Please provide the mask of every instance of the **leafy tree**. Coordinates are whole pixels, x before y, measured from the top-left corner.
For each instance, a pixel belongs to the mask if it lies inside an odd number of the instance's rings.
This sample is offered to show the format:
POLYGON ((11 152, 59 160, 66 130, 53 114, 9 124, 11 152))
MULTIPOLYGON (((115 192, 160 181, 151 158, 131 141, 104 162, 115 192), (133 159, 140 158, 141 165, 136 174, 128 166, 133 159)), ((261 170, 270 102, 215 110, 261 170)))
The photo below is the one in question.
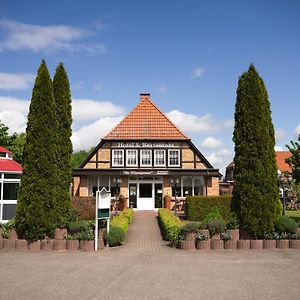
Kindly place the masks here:
POLYGON ((266 88, 262 79, 257 72, 251 63, 248 71, 243 74, 239 79, 235 109, 235 124, 233 138, 235 145, 235 154, 234 161, 235 165, 234 180, 235 184, 233 194, 232 208, 237 214, 241 227, 256 236, 262 236, 266 232, 273 231, 275 222, 281 210, 277 182, 277 171, 274 148, 275 144, 274 131, 271 116, 270 105, 266 88))
POLYGON ((93 150, 95 148, 93 147, 89 150, 82 150, 75 152, 72 153, 71 158, 71 164, 73 169, 78 168, 81 164, 93 150))
POLYGON ((12 146, 13 143, 16 136, 16 133, 12 134, 14 135, 9 135, 9 129, 5 124, 1 123, 1 119, 0 121, 0 146, 2 146, 8 149, 8 148, 12 146))
POLYGON ((32 94, 28 117, 26 132, 26 140, 23 155, 23 173, 18 200, 16 216, 16 227, 19 233, 32 240, 40 239, 52 235, 59 222, 57 214, 58 183, 59 179, 57 171, 57 140, 58 124, 55 110, 56 108, 52 88, 52 83, 45 61, 43 60, 38 70, 32 94))
POLYGON ((21 134, 16 134, 14 140, 12 144, 8 149, 13 152, 13 159, 22 164, 23 162, 23 158, 22 160, 23 155, 23 151, 26 140, 26 134, 24 133, 19 133, 21 134))
POLYGON ((60 63, 56 70, 53 80, 53 91, 56 107, 56 111, 58 123, 58 135, 57 146, 58 154, 57 161, 58 173, 60 180, 60 206, 58 206, 60 210, 59 214, 61 215, 62 219, 67 213, 71 205, 69 188, 70 186, 72 169, 71 164, 72 145, 71 138, 72 132, 71 128, 72 122, 72 116, 71 97, 69 81, 67 74, 62 63, 60 63))
POLYGON ((291 152, 292 156, 286 160, 289 165, 291 166, 292 170, 292 176, 295 180, 297 184, 300 184, 300 135, 299 133, 298 140, 299 141, 291 141, 291 146, 287 145, 288 150, 291 152))

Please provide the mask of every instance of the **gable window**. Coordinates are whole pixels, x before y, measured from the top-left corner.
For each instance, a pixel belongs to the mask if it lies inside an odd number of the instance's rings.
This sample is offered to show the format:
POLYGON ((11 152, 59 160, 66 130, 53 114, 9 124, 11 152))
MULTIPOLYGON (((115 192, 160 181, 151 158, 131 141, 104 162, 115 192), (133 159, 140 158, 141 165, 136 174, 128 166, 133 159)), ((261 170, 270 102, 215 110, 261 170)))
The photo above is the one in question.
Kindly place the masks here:
POLYGON ((168 165, 171 166, 180 166, 180 150, 176 149, 175 150, 173 149, 169 149, 168 152, 168 165))
POLYGON ((152 151, 150 150, 141 150, 140 153, 140 165, 143 167, 147 166, 151 166, 152 164, 152 151))
POLYGON ((165 158, 165 150, 154 150, 154 166, 165 166, 166 163, 165 158))
POLYGON ((129 166, 137 166, 137 150, 126 150, 126 165, 129 166))
POLYGON ((124 166, 124 150, 112 150, 112 165, 113 167, 120 166, 124 166))

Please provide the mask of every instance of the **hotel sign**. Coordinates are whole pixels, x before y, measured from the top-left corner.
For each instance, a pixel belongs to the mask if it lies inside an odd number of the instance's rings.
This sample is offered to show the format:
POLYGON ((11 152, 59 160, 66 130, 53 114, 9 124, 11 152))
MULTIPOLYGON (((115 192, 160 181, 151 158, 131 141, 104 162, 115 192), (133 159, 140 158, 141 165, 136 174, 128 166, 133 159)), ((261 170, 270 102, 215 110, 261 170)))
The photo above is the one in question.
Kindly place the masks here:
POLYGON ((114 143, 113 142, 112 147, 123 148, 178 148, 180 145, 180 143, 168 142, 117 142, 119 143, 114 143))
POLYGON ((138 171, 133 170, 135 171, 123 171, 123 174, 126 175, 143 176, 155 176, 168 175, 169 173, 170 172, 166 170, 160 171, 142 171, 136 170, 138 171))

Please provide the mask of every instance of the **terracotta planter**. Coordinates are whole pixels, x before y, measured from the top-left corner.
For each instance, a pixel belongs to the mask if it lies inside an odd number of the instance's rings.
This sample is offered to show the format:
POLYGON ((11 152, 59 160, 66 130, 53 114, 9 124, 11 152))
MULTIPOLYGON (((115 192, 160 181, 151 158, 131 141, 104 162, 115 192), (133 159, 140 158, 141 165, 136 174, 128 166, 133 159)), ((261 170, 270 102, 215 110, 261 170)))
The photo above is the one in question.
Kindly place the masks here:
POLYGON ((45 239, 43 240, 41 240, 41 250, 53 250, 53 244, 54 244, 53 240, 45 239))
POLYGON ((89 241, 82 241, 84 240, 80 241, 80 250, 83 251, 93 251, 95 249, 94 246, 94 242, 93 240, 89 241))
POLYGON ((57 240, 61 240, 65 239, 65 238, 67 234, 67 229, 63 229, 57 228, 56 230, 55 228, 54 239, 57 240))
POLYGON ((69 250, 77 250, 78 252, 79 246, 79 241, 77 240, 67 240, 66 243, 66 249, 69 250))
POLYGON ((263 240, 263 248, 266 249, 276 249, 276 240, 263 240))
POLYGON ((227 240, 225 241, 224 242, 224 249, 228 250, 233 249, 237 249, 237 240, 227 240))
POLYGON ((237 243, 237 248, 239 249, 243 249, 247 250, 245 249, 250 249, 250 240, 238 240, 237 243))
POLYGON ((300 249, 300 240, 290 240, 289 243, 290 248, 293 249, 300 249))
POLYGON ((8 250, 15 249, 15 241, 17 240, 11 239, 3 239, 3 249, 8 250))
POLYGON ((24 239, 17 239, 15 242, 15 248, 18 250, 28 250, 28 241, 24 239))
POLYGON ((209 237, 210 235, 209 234, 209 230, 207 229, 202 229, 198 231, 200 232, 199 233, 205 236, 209 237))
POLYGON ((195 247, 195 241, 189 240, 180 240, 178 243, 178 248, 184 250, 193 250, 197 249, 195 247))
POLYGON ((263 249, 263 240, 251 240, 250 243, 250 249, 258 250, 263 249))
POLYGON ((39 251, 41 248, 41 244, 40 240, 36 240, 38 241, 28 241, 28 249, 32 251, 39 251))
POLYGON ((210 240, 197 240, 196 243, 196 249, 201 250, 209 250, 211 249, 210 244, 210 240))
POLYGON ((214 250, 220 250, 224 249, 224 244, 223 240, 219 239, 220 240, 211 240, 211 249, 214 250))
POLYGON ((221 240, 221 237, 219 232, 218 234, 216 234, 212 236, 211 235, 211 240, 221 240))
POLYGON ((66 240, 58 240, 54 239, 53 244, 53 250, 66 250, 66 240))
POLYGON ((289 240, 277 240, 276 243, 276 247, 279 249, 288 249, 289 247, 289 240))
POLYGON ((164 208, 166 208, 170 210, 171 210, 171 197, 169 196, 165 196, 164 199, 164 208))
POLYGON ((9 239, 14 239, 15 241, 18 237, 17 238, 17 233, 15 229, 10 229, 9 232, 9 239))
POLYGON ((231 237, 231 240, 235 240, 235 241, 239 240, 239 235, 240 237, 239 230, 240 229, 230 229, 226 231, 231 237))

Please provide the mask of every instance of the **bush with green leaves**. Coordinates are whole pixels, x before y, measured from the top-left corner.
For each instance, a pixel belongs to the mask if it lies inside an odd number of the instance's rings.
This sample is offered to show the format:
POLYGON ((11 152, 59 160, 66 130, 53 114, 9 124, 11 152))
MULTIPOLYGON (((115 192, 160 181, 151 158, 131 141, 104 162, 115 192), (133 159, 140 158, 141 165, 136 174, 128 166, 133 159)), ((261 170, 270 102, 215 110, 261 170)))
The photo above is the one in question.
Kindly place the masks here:
POLYGON ((121 245, 125 238, 125 232, 120 227, 112 225, 110 225, 108 234, 106 230, 104 232, 104 238, 109 245, 110 247, 121 245))
POLYGON ((211 220, 208 224, 208 229, 211 236, 221 233, 225 231, 225 226, 226 224, 224 220, 211 220))
POLYGON ((178 242, 181 230, 182 225, 183 225, 180 219, 176 216, 169 210, 165 208, 160 208, 158 212, 158 216, 164 239, 170 242, 170 244, 174 247, 176 247, 178 242))
POLYGON ((79 220, 81 221, 69 222, 67 225, 67 229, 70 234, 73 234, 83 232, 91 231, 93 228, 92 223, 88 221, 87 221, 79 220))
POLYGON ((193 221, 198 221, 203 222, 208 213, 215 207, 218 209, 224 220, 227 220, 230 214, 231 202, 232 196, 188 196, 186 199, 185 211, 187 219, 193 221))
POLYGON ((296 233, 298 227, 296 221, 286 216, 282 216, 278 218, 277 218, 275 222, 275 228, 278 233, 292 233, 290 234, 296 233))
POLYGON ((221 239, 225 241, 231 240, 232 238, 230 234, 226 232, 222 232, 221 235, 221 239))
POLYGON ((196 235, 196 240, 201 241, 210 239, 209 238, 209 237, 203 234, 200 233, 196 235))
POLYGON ((229 229, 237 229, 239 228, 239 224, 237 218, 235 214, 230 214, 229 218, 226 222, 226 228, 229 229))
POLYGON ((203 219, 203 223, 207 226, 208 223, 213 220, 223 220, 223 218, 218 208, 217 207, 213 207, 210 211, 206 216, 204 220, 203 219))
POLYGON ((199 229, 203 229, 205 228, 203 224, 201 222, 191 221, 186 223, 181 227, 181 232, 182 234, 189 233, 197 233, 199 229))
POLYGON ((125 208, 121 213, 121 215, 123 215, 127 217, 129 222, 129 224, 131 224, 133 219, 133 209, 131 208, 125 208))

